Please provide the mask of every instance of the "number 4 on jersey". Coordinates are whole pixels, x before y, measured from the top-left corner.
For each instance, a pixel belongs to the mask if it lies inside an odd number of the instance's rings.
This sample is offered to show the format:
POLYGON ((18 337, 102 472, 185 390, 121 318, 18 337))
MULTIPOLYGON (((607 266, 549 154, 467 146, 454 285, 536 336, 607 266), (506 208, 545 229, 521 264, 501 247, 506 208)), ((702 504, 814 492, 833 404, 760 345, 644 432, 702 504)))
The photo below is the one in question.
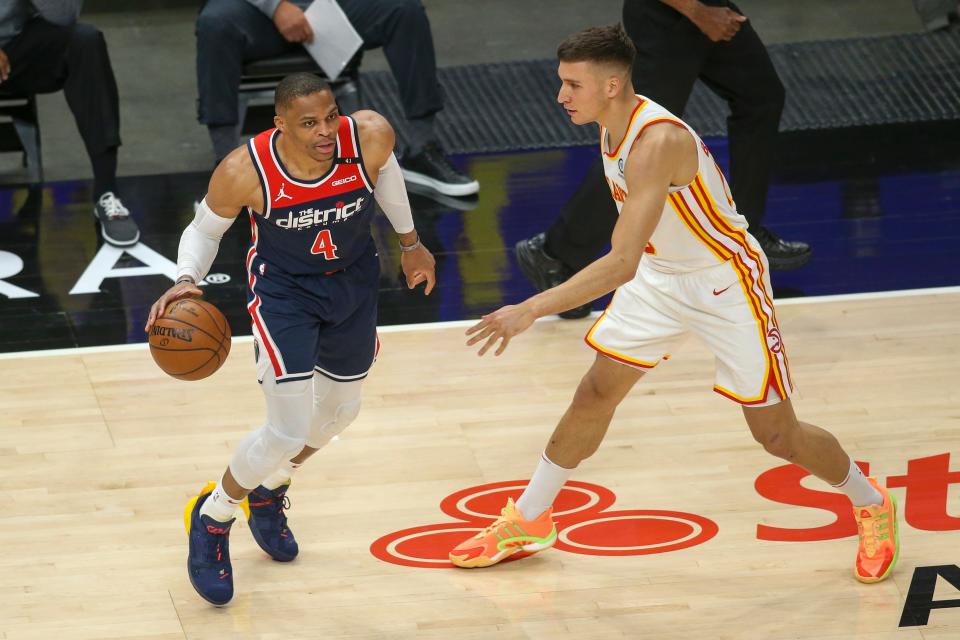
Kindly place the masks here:
POLYGON ((326 260, 334 260, 338 258, 336 254, 337 246, 333 243, 331 233, 329 229, 324 229, 319 232, 311 249, 311 253, 315 255, 322 254, 326 260))

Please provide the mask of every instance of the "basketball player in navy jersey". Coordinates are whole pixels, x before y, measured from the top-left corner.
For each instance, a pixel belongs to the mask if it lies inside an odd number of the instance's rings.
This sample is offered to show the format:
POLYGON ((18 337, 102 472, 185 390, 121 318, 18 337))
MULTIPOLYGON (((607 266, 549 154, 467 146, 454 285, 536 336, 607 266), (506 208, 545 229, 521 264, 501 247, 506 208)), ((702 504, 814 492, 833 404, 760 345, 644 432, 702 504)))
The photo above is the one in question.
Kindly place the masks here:
POLYGON ((227 541, 237 508, 242 507, 257 544, 277 561, 292 561, 299 549, 285 517, 286 495, 294 471, 355 419, 361 404, 361 383, 374 362, 378 345, 376 329, 379 262, 370 229, 375 199, 398 233, 404 274, 410 289, 423 282, 428 295, 435 285, 434 256, 418 241, 401 171, 393 152, 396 134, 389 123, 374 111, 358 111, 350 117, 340 115, 329 85, 315 75, 305 73, 288 76, 277 85, 275 126, 229 154, 213 173, 207 195, 180 239, 177 282, 152 306, 146 330, 174 299, 202 295, 197 285, 209 271, 223 235, 244 208, 251 219, 251 245, 246 257, 248 302, 254 336, 258 376, 267 404, 267 422, 242 440, 219 483, 209 483, 186 506, 189 540, 188 577, 199 594, 214 605, 224 605, 233 597, 233 578, 227 541))

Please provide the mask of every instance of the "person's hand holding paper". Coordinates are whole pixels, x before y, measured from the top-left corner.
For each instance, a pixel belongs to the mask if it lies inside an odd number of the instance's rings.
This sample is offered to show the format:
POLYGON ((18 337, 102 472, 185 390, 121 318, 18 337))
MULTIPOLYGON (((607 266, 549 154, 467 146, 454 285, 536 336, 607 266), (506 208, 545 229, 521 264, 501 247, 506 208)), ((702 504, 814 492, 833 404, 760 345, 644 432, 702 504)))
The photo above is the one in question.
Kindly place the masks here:
POLYGON ((282 0, 273 14, 273 21, 279 32, 287 41, 292 42, 310 43, 314 41, 314 32, 302 9, 287 0, 282 0))
POLYGON ((336 80, 344 68, 362 46, 363 41, 335 0, 315 0, 303 13, 312 30, 312 41, 303 42, 304 46, 330 80, 336 80))

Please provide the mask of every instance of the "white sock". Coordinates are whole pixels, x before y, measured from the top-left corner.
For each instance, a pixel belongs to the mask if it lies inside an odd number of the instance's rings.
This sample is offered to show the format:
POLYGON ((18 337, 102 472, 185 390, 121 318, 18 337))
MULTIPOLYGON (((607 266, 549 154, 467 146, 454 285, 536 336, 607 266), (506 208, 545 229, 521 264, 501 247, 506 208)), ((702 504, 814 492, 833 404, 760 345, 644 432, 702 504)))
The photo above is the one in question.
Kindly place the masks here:
POLYGON ((297 463, 289 460, 284 463, 261 483, 266 489, 273 490, 290 482, 294 472, 302 466, 302 463, 297 463))
POLYGON ((534 520, 550 507, 564 484, 575 470, 561 467, 550 460, 544 451, 534 474, 523 493, 517 501, 516 506, 525 520, 534 520))
POLYGON ((228 495, 223 488, 221 480, 215 489, 205 501, 201 507, 200 514, 205 515, 219 522, 225 523, 234 518, 235 512, 242 500, 235 500, 228 495))
POLYGON ((872 505, 878 505, 883 503, 883 496, 872 486, 864 475, 859 467, 851 456, 850 461, 850 467, 846 479, 839 484, 832 486, 846 494, 850 499, 854 506, 858 507, 872 505))

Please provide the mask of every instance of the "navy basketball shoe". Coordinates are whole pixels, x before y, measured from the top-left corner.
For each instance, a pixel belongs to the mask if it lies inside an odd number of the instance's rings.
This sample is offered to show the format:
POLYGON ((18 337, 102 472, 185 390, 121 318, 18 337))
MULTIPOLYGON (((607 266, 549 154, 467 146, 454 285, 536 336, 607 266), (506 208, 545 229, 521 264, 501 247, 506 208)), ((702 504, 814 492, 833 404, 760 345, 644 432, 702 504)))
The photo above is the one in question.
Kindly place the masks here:
POLYGON ((288 527, 284 511, 291 506, 286 494, 290 486, 289 482, 271 490, 260 485, 249 494, 247 500, 247 510, 248 524, 255 540, 260 547, 275 560, 283 562, 292 561, 298 554, 298 545, 292 532, 288 527))
POLYGON ((201 506, 216 487, 216 482, 209 482, 197 496, 189 500, 184 511, 184 518, 189 541, 189 550, 187 562, 188 574, 191 583, 199 595, 212 604, 219 606, 225 605, 232 599, 234 591, 232 569, 229 553, 229 533, 235 518, 226 523, 222 523, 200 513, 201 506))

